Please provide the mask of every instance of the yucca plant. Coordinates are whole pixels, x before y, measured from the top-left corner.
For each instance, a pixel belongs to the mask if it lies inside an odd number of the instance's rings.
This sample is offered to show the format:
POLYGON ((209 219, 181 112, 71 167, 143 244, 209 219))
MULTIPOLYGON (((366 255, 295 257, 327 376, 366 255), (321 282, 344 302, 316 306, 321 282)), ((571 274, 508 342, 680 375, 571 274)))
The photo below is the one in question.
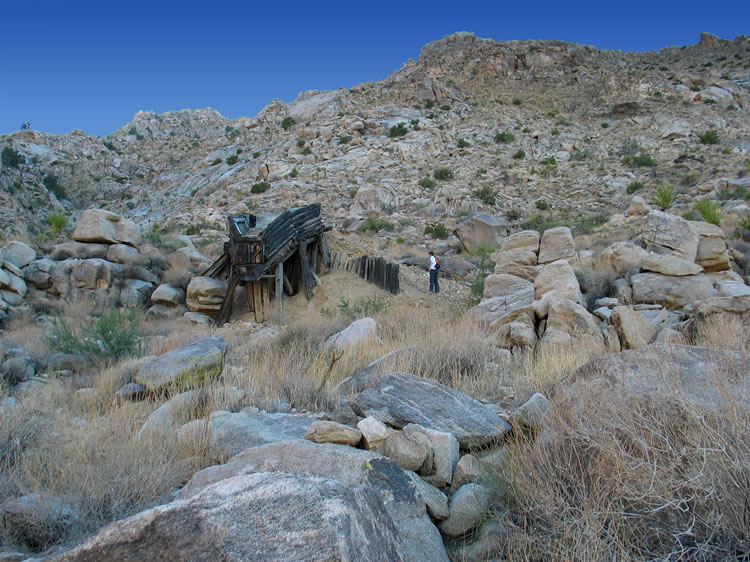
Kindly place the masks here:
POLYGON ((717 202, 707 199, 701 199, 696 204, 696 210, 704 221, 708 223, 720 226, 722 212, 722 208, 717 202))
POLYGON ((677 195, 675 190, 672 186, 663 186, 657 189, 656 193, 652 199, 653 203, 659 207, 662 211, 666 211, 670 207, 671 207, 675 200, 677 195))

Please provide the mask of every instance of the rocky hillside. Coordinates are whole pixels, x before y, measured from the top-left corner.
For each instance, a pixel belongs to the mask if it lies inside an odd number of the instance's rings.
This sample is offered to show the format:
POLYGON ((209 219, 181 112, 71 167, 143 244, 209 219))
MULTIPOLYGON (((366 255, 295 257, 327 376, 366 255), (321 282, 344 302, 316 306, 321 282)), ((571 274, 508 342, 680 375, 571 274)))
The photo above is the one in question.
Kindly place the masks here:
POLYGON ((132 121, 103 139, 78 131, 62 136, 28 130, 2 136, 3 165, 0 177, 0 229, 5 237, 34 239, 47 228, 48 214, 73 215, 88 207, 106 208, 148 226, 154 224, 183 231, 222 223, 224 214, 320 200, 329 221, 344 229, 356 229, 368 215, 380 215, 391 238, 421 243, 425 224, 444 222, 450 230, 458 219, 474 210, 486 210, 516 225, 565 224, 584 232, 626 208, 636 189, 649 196, 659 187, 672 184, 678 192, 675 208, 682 214, 693 211, 696 197, 720 200, 727 229, 747 211, 750 126, 747 116, 750 80, 750 40, 743 36, 729 42, 704 33, 699 44, 645 53, 626 53, 555 41, 495 41, 460 32, 424 46, 417 61, 410 60, 385 80, 332 91, 303 93, 289 105, 275 99, 254 118, 227 119, 211 108, 163 113, 139 112, 132 121))

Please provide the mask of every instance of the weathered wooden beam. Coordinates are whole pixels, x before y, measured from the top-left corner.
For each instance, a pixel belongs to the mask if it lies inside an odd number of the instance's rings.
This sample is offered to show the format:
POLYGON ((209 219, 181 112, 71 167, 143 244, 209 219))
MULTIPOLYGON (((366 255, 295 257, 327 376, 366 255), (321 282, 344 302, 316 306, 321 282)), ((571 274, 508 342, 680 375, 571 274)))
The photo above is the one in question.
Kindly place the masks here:
POLYGON ((284 282, 283 261, 277 265, 277 271, 275 283, 276 287, 276 297, 278 302, 279 314, 279 324, 283 324, 283 302, 284 286, 284 282))
POLYGON ((263 322, 263 308, 261 294, 261 281, 259 280, 251 283, 254 303, 253 308, 255 315, 255 320, 259 323, 263 322))
POLYGON ((215 325, 218 326, 228 321, 231 315, 233 295, 239 280, 237 276, 233 275, 228 286, 225 296, 216 318, 215 325))

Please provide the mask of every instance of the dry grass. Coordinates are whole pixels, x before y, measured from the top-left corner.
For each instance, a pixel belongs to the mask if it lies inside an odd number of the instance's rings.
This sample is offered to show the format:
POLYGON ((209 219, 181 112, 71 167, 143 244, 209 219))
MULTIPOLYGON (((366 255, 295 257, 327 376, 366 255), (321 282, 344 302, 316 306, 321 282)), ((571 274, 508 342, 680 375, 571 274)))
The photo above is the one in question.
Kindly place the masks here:
MULTIPOLYGON (((733 383, 742 375, 708 353, 715 402, 712 408, 695 401, 678 383, 680 374, 671 364, 659 363, 655 375, 657 389, 648 393, 626 392, 617 384, 580 381, 566 392, 565 387, 559 389, 541 436, 533 443, 516 442, 508 448, 510 461, 501 475, 501 481, 512 483, 501 508, 508 510, 519 529, 505 547, 508 558, 522 560, 601 560, 624 559, 695 560, 748 559, 750 545, 750 413, 733 383)), ((730 327, 716 325, 704 332, 708 341, 720 342, 735 341, 741 335, 730 327)))

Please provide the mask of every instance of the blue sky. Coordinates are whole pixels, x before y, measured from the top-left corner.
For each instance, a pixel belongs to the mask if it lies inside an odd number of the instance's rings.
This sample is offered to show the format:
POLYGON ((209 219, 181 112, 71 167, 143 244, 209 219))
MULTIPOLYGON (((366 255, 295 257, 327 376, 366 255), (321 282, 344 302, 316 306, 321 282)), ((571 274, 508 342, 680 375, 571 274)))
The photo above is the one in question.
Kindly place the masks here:
POLYGON ((212 106, 228 117, 255 116, 273 97, 291 102, 301 90, 349 87, 364 81, 382 79, 410 58, 417 58, 422 45, 456 31, 469 31, 498 40, 525 39, 557 39, 615 49, 642 51, 696 43, 702 30, 727 38, 750 33, 750 1, 705 2, 676 1, 583 2, 438 0, 434 1, 286 1, 266 2, 215 0, 207 3, 188 0, 88 0, 0 0, 0 133, 12 132, 28 120, 36 130, 65 134, 78 127, 90 134, 105 136, 132 119, 137 110, 165 111, 212 106))

